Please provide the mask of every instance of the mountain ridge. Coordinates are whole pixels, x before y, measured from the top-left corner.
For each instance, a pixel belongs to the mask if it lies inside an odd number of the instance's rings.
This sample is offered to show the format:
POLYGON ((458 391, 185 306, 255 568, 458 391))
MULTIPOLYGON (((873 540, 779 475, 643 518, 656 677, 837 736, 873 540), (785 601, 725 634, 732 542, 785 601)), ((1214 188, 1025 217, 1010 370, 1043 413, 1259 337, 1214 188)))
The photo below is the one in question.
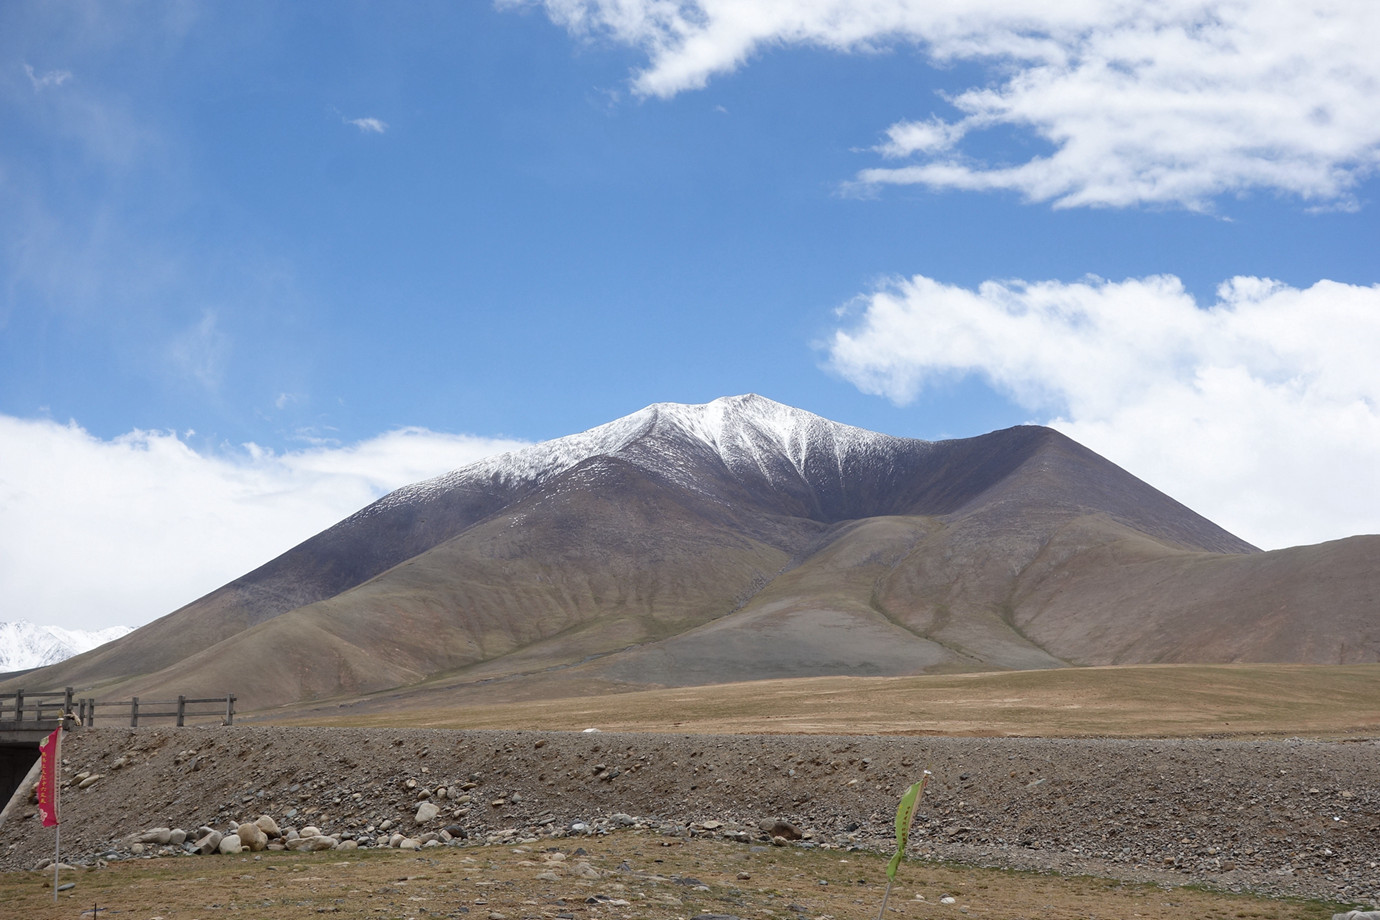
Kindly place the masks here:
POLYGON ((464 686, 497 678, 633 686, 843 673, 892 674, 1170 660, 1337 657, 1336 629, 1351 630, 1349 660, 1380 660, 1380 630, 1362 609, 1376 578, 1365 569, 1375 549, 1368 541, 1321 550, 1302 571, 1293 556, 1262 552, 1053 429, 1024 425, 966 439, 931 442, 866 432, 749 394, 695 406, 661 403, 579 434, 499 455, 391 493, 244 576, 112 645, 45 672, 54 680, 148 694, 162 687, 238 693, 248 706, 384 691, 415 684, 464 686), (1283 617, 1259 608, 1267 596, 1288 594, 1284 576, 1313 585, 1297 610, 1283 617), (1322 610, 1320 579, 1350 586, 1341 611, 1322 610), (276 661, 250 690, 235 685, 253 661, 276 661), (1215 621, 1270 634, 1251 644, 1214 629, 1215 621), (1255 584, 1249 610, 1222 593, 1255 584), (1140 599, 1116 592, 1119 583, 1149 586, 1140 599), (1192 638, 1166 641, 1166 629, 1192 638))

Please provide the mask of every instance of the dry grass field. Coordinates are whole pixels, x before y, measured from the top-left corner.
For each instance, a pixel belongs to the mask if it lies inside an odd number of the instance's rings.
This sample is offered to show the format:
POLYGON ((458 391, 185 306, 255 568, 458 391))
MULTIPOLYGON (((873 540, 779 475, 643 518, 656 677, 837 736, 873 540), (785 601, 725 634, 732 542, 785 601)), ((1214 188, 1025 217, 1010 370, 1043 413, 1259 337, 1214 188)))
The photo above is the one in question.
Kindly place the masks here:
MULTIPOLYGON (((274 853, 239 857, 132 860, 100 869, 69 872, 59 881, 77 881, 53 903, 49 873, 0 873, 0 915, 10 920, 77 920, 99 907, 99 917, 123 920, 211 920, 222 916, 252 920, 290 920, 318 916, 380 920, 682 920, 702 916, 799 920, 869 920, 878 914, 885 883, 885 856, 857 852, 750 846, 721 841, 665 838, 643 830, 560 844, 404 851, 304 854, 274 853)), ((1113 881, 910 861, 899 870, 886 915, 897 920, 962 917, 1004 920, 1315 920, 1341 910, 1342 905, 1113 881)))
POLYGON ((879 678, 826 677, 628 692, 600 686, 569 687, 562 698, 522 699, 535 688, 517 681, 431 690, 425 685, 395 694, 320 707, 260 714, 262 720, 283 724, 568 730, 596 727, 606 731, 717 733, 967 735, 1033 737, 1380 736, 1380 665, 1323 666, 1273 664, 1136 666, 879 678))

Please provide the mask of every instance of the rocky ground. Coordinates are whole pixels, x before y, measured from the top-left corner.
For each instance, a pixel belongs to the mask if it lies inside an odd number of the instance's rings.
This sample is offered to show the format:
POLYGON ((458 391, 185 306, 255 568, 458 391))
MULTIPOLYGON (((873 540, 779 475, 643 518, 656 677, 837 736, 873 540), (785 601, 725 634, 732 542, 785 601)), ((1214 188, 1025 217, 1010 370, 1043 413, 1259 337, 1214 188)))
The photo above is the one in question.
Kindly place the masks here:
MULTIPOLYGON (((808 848, 894 848, 893 821, 899 795, 928 768, 933 774, 912 833, 910 854, 979 865, 1030 869, 1380 904, 1380 741, 1082 740, 766 735, 693 735, 236 726, 207 728, 81 729, 64 739, 63 861, 82 863, 186 851, 203 826, 224 833, 266 814, 289 836, 311 825, 346 846, 450 845, 595 835, 620 826, 641 827, 668 837, 714 837, 808 848), (158 827, 188 831, 183 845, 136 842, 143 832, 158 827)), ((52 854, 52 836, 29 805, 0 825, 0 870, 30 869, 52 854)))

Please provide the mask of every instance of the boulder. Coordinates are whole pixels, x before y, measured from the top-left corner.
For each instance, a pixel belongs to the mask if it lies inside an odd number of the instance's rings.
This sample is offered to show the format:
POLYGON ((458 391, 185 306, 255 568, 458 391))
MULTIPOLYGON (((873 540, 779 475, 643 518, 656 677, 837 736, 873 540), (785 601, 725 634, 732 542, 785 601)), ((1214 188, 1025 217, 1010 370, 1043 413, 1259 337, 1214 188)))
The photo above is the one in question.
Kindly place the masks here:
POLYGON ((208 855, 217 852, 224 836, 218 831, 207 829, 208 832, 196 841, 195 846, 196 852, 201 855, 208 855))
POLYGON ((240 837, 236 834, 231 834, 223 837, 220 842, 217 851, 224 855, 234 855, 240 853, 243 848, 240 837))
POLYGON ((759 823, 759 829, 768 836, 774 838, 778 837, 790 841, 802 839, 803 835, 799 829, 785 820, 777 819, 768 819, 759 823))
POLYGON ((235 834, 240 838, 242 845, 252 852, 257 852, 265 850, 268 844, 268 835, 254 822, 244 822, 239 825, 235 834))
POLYGON ((309 852, 327 850, 335 848, 339 842, 336 838, 326 835, 317 834, 312 836, 301 836, 288 842, 287 846, 289 850, 309 852))
POLYGON ((270 838, 277 838, 282 836, 281 830, 274 819, 268 815, 262 815, 253 823, 270 838))
POLYGON ((424 824, 436 818, 440 813, 440 809, 434 802, 426 801, 419 806, 414 819, 417 824, 424 824))

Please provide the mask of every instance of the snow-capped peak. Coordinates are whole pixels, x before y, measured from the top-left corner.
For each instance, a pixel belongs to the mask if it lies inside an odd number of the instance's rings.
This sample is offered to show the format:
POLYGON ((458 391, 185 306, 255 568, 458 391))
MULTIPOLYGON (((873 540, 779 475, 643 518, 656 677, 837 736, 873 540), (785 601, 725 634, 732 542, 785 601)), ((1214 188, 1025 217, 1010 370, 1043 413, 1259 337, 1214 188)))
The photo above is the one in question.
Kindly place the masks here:
POLYGON ((803 410, 781 404, 755 394, 723 397, 704 405, 658 404, 647 409, 679 425, 682 429, 714 449, 730 468, 745 459, 752 458, 759 466, 765 454, 776 454, 784 457, 803 475, 807 459, 812 455, 840 466, 845 456, 853 451, 882 442, 896 442, 900 439, 831 421, 803 410))
POLYGON ((397 502, 413 501, 475 480, 535 486, 595 456, 625 456, 637 463, 637 457, 628 455, 625 450, 649 433, 664 433, 671 427, 713 449, 731 471, 751 467, 766 472, 773 456, 784 458, 802 475, 809 457, 841 467, 847 454, 905 440, 845 425, 754 394, 718 398, 706 404, 656 403, 622 418, 582 432, 491 457, 436 478, 399 489, 361 514, 367 514, 397 502))
POLYGON ((70 630, 54 626, 40 626, 25 620, 0 623, 0 672, 23 670, 51 665, 119 638, 132 631, 131 627, 117 626, 95 631, 70 630))

